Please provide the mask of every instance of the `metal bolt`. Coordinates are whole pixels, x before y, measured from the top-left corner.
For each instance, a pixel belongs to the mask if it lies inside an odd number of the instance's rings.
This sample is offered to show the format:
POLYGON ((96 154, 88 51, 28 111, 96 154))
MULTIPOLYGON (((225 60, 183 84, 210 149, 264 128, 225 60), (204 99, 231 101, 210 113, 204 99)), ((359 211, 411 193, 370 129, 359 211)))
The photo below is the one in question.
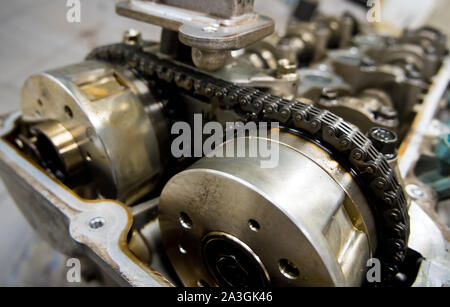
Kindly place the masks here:
POLYGON ((421 199, 425 198, 426 194, 424 190, 418 186, 414 184, 408 184, 405 189, 409 196, 414 199, 421 199))
POLYGON ((278 66, 277 71, 278 75, 282 76, 292 74, 296 74, 297 70, 297 66, 296 65, 291 63, 288 59, 282 59, 278 61, 278 66))
POLYGON ((105 224, 106 222, 104 218, 100 217, 95 217, 97 218, 93 218, 89 223, 89 227, 92 229, 97 229, 102 228, 105 224))
POLYGON ((138 45, 141 43, 142 39, 141 33, 138 30, 134 29, 130 29, 126 31, 123 36, 123 42, 128 45, 138 45))
POLYGON ((373 127, 368 133, 368 137, 372 142, 375 148, 381 152, 387 159, 393 159, 397 154, 397 148, 398 138, 396 133, 388 129, 380 127, 373 127))

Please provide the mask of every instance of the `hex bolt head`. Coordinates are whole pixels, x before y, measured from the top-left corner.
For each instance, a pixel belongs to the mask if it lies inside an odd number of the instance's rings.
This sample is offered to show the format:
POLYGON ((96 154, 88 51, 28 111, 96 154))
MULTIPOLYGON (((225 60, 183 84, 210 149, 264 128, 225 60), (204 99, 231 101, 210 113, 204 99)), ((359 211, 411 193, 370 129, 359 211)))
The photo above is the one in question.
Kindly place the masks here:
POLYGON ((368 133, 368 137, 372 142, 375 148, 381 152, 386 158, 391 159, 397 156, 397 148, 398 138, 395 132, 385 128, 379 127, 373 127, 368 133))

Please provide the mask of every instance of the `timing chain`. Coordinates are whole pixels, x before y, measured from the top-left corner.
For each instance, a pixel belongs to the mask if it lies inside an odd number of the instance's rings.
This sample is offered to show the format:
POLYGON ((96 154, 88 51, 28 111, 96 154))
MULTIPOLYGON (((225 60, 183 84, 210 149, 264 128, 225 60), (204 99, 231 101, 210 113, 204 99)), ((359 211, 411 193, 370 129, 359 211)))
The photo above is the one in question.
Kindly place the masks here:
POLYGON ((290 128, 301 132, 305 132, 321 143, 330 144, 333 152, 349 162, 356 180, 364 191, 370 195, 368 197, 377 222, 378 246, 376 257, 382 262, 383 282, 389 284, 393 280, 405 258, 410 229, 407 202, 403 191, 385 157, 375 149, 371 142, 363 133, 347 124, 343 119, 330 112, 296 100, 288 100, 254 88, 242 87, 206 74, 188 66, 176 63, 150 52, 144 51, 142 47, 120 43, 97 48, 88 55, 87 60, 99 60, 119 64, 127 64, 145 77, 163 81, 168 84, 175 86, 179 89, 199 95, 210 100, 214 98, 218 101, 221 108, 243 111, 254 118, 263 117, 267 120, 275 120, 290 128))

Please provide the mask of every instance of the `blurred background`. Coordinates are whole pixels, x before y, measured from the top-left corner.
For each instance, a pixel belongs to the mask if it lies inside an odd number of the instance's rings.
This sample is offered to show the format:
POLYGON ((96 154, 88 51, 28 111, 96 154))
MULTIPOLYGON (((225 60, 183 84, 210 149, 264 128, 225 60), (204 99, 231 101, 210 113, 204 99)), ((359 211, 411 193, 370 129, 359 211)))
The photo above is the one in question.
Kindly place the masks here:
MULTIPOLYGON (((81 61, 96 46, 120 41, 125 30, 131 28, 135 28, 141 31, 146 40, 159 40, 160 29, 143 23, 132 21, 116 15, 114 10, 115 0, 81 0, 81 23, 69 23, 66 18, 68 9, 66 0, 0 0, 0 115, 19 110, 21 86, 31 74, 81 61)), ((71 286, 66 280, 66 259, 43 242, 30 227, 16 207, 0 181, 0 286, 71 286)), ((434 26, 450 36, 450 23, 447 16, 450 11, 450 0, 382 0, 382 15, 383 23, 377 26, 384 31, 397 31, 403 27, 415 27, 425 24, 434 26)), ((298 0, 256 0, 256 10, 272 17, 278 22, 278 31, 282 31, 294 6, 298 0)), ((346 10, 350 10, 361 19, 365 19, 368 8, 368 1, 322 0, 319 7, 327 14, 338 15, 346 10)), ((96 285, 96 282, 85 282, 84 286, 96 285)))

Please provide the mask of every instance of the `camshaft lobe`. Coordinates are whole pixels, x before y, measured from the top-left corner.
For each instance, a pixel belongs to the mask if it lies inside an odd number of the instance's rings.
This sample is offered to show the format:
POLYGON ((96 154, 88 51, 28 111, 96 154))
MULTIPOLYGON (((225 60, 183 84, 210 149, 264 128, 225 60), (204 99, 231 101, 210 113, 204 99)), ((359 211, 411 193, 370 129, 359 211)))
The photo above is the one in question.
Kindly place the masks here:
POLYGON ((287 127, 301 133, 309 139, 333 152, 340 163, 352 173, 371 204, 371 208, 377 221, 377 229, 379 240, 377 255, 382 262, 383 280, 388 285, 399 271, 399 267, 404 261, 409 233, 409 218, 406 199, 393 171, 382 154, 375 149, 369 139, 358 130, 351 127, 340 118, 332 113, 320 109, 314 106, 294 100, 290 101, 261 91, 257 89, 240 87, 226 81, 212 77, 187 66, 159 58, 156 54, 145 52, 138 46, 131 46, 123 44, 117 44, 96 48, 87 58, 100 60, 128 65, 150 79, 155 79, 163 81, 169 85, 176 86, 179 90, 191 92, 206 98, 217 98, 221 107, 247 113, 247 118, 255 120, 277 120, 287 127))

